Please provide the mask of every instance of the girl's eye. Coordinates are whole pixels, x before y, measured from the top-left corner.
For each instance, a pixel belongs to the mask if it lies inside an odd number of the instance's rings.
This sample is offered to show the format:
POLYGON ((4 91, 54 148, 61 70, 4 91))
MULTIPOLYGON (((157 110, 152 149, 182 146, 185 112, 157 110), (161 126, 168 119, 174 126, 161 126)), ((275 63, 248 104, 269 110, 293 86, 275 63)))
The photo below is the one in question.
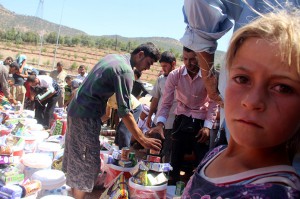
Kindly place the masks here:
POLYGON ((275 91, 276 91, 283 94, 289 94, 293 92, 293 88, 287 85, 282 84, 278 84, 280 85, 277 85, 273 87, 275 91))
POLYGON ((233 78, 236 83, 241 84, 245 84, 249 82, 247 81, 249 81, 247 77, 243 76, 237 76, 233 78))

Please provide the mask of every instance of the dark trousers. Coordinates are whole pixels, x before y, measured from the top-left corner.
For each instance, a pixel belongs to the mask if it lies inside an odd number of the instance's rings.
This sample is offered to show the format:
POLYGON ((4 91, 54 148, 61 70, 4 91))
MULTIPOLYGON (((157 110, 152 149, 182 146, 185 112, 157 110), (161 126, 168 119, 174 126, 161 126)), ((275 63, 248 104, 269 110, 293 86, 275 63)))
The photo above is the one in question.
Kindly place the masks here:
POLYGON ((53 119, 53 114, 55 106, 59 98, 58 94, 53 96, 47 99, 41 103, 36 100, 35 101, 35 118, 36 118, 38 123, 49 128, 50 128, 50 124, 52 117, 53 119))
POLYGON ((174 170, 170 174, 172 181, 169 183, 175 183, 180 180, 180 170, 182 169, 182 165, 184 158, 185 153, 189 152, 194 151, 196 157, 196 161, 194 162, 194 166, 197 166, 203 158, 208 151, 209 147, 207 143, 198 143, 195 137, 203 126, 205 120, 195 119, 182 115, 177 115, 174 121, 173 128, 172 141, 171 164, 174 170))

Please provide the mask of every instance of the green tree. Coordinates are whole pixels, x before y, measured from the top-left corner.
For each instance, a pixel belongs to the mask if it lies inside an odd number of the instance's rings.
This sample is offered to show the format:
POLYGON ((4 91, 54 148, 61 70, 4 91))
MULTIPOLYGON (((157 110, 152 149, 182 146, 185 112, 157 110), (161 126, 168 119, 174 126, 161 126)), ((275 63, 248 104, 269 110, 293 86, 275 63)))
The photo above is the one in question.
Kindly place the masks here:
POLYGON ((67 36, 65 36, 64 39, 64 44, 70 47, 71 45, 72 47, 72 42, 71 37, 67 36))
POLYGON ((18 32, 15 37, 15 43, 18 44, 22 44, 23 43, 22 34, 21 32, 18 32))
POLYGON ((80 37, 76 36, 72 38, 71 43, 72 41, 72 46, 75 46, 79 44, 80 42, 80 37))
POLYGON ((5 34, 6 41, 7 40, 14 41, 17 33, 15 29, 13 28, 8 30, 7 30, 5 34))
POLYGON ((46 42, 51 44, 55 44, 57 39, 57 33, 56 32, 53 32, 49 33, 47 36, 46 34, 45 40, 46 42))
POLYGON ((83 46, 92 47, 96 44, 95 43, 92 39, 92 38, 86 35, 81 35, 81 45, 83 46))
POLYGON ((38 37, 39 37, 36 33, 29 31, 25 33, 22 35, 22 38, 24 42, 33 43, 37 44, 38 40, 39 40, 38 37))

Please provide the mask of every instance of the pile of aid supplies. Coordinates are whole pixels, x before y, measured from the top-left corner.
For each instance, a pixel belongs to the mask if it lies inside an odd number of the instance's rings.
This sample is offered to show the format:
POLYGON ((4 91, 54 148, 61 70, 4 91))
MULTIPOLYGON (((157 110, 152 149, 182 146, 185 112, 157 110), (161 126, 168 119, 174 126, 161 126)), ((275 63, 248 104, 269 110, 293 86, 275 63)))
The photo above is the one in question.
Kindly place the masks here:
POLYGON ((103 170, 106 172, 106 177, 104 185, 107 189, 105 191, 101 196, 102 199, 109 198, 119 199, 132 198, 166 198, 167 190, 167 184, 168 180, 167 173, 173 169, 169 163, 161 163, 159 156, 151 155, 147 155, 147 160, 137 160, 135 153, 126 147, 119 150, 117 146, 111 145, 104 141, 103 140, 102 145, 107 151, 102 153, 101 159, 104 164, 103 170))
POLYGON ((58 199, 60 196, 67 197, 69 187, 65 186, 66 179, 65 175, 61 170, 61 159, 63 154, 62 143, 62 137, 61 133, 56 133, 60 135, 52 135, 52 131, 46 131, 41 124, 38 124, 34 117, 34 111, 26 110, 22 110, 22 108, 17 106, 11 106, 3 96, 0 99, 0 199, 13 199, 26 198, 28 199, 45 198, 51 195, 56 195, 58 199))

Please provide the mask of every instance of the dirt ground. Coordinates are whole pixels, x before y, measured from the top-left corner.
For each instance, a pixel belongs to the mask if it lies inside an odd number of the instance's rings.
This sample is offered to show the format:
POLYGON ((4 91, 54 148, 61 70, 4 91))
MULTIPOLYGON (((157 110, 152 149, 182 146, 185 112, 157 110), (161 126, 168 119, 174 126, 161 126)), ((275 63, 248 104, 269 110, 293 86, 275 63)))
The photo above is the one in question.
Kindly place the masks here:
MULTIPOLYGON (((77 69, 79 65, 85 65, 85 66, 89 72, 99 60, 108 54, 124 54, 127 52, 119 51, 115 51, 111 49, 102 49, 90 48, 78 46, 72 47, 62 46, 58 46, 55 55, 55 45, 44 44, 42 47, 35 45, 28 44, 18 45, 12 43, 4 42, 0 42, 0 55, 2 60, 9 56, 13 57, 14 59, 20 54, 25 54, 27 57, 27 64, 36 68, 45 70, 50 71, 55 69, 55 63, 62 61, 65 65, 64 69, 67 70, 68 74, 73 75, 77 74, 77 69)), ((141 75, 141 80, 154 84, 158 76, 158 74, 161 69, 159 63, 154 63, 150 70, 144 71, 142 77, 141 75)), ((177 62, 177 66, 182 65, 182 61, 178 60, 177 62)))

